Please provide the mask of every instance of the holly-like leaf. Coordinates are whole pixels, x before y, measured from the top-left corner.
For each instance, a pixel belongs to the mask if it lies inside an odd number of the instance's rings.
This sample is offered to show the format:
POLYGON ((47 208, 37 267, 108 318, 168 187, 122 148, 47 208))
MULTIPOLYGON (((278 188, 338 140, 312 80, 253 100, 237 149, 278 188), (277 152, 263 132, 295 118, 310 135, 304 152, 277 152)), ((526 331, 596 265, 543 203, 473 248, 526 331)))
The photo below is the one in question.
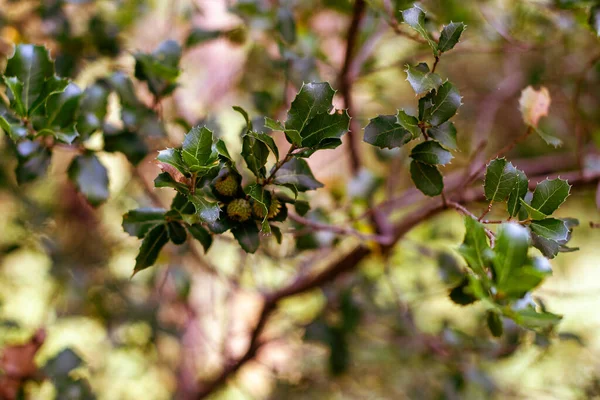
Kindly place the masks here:
POLYGON ((441 194, 444 186, 443 182, 443 178, 437 167, 413 160, 410 166, 410 171, 411 177, 416 187, 424 194, 432 197, 441 194))
POLYGON ((54 65, 50 58, 48 50, 43 46, 27 44, 21 44, 16 46, 14 55, 8 60, 4 74, 7 77, 13 77, 17 78, 20 85, 14 86, 10 86, 13 91, 13 87, 21 93, 15 93, 15 98, 20 97, 24 113, 22 116, 28 116, 43 103, 50 94, 60 90, 60 86, 64 83, 63 90, 67 82, 61 80, 61 85, 55 85, 56 81, 52 79, 54 75, 54 65))
POLYGON ((465 258, 469 267, 479 276, 485 278, 486 276, 486 267, 490 265, 490 259, 492 255, 492 252, 487 240, 487 236, 485 232, 484 226, 473 218, 466 216, 465 219, 465 236, 462 244, 459 249, 460 254, 465 258))
POLYGON ((455 115, 462 103, 460 94, 454 85, 447 80, 437 91, 433 99, 433 106, 428 114, 430 114, 429 121, 434 127, 442 124, 455 115))
POLYGON ((475 302, 479 299, 471 293, 470 288, 470 281, 466 276, 458 285, 450 290, 449 295, 450 299, 456 304, 461 305, 468 305, 475 302))
POLYGON ((201 170, 215 161, 217 156, 212 150, 213 142, 213 133, 207 128, 198 126, 193 128, 186 134, 183 143, 181 154, 184 163, 189 167, 192 172, 201 170))
POLYGON ((332 108, 332 102, 335 92, 327 82, 317 83, 312 83, 304 84, 295 98, 290 107, 285 125, 285 130, 294 130, 301 133, 304 128, 316 115, 326 113, 332 108))
POLYGON ((270 226, 267 221, 268 211, 271 205, 271 193, 267 190, 265 190, 263 186, 256 183, 247 186, 244 190, 247 195, 261 208, 264 215, 262 223, 261 231, 266 234, 270 234, 270 226))
POLYGON ((519 199, 519 200, 521 204, 522 208, 529 217, 534 220, 540 220, 544 219, 548 216, 547 215, 532 207, 528 201, 527 203, 527 198, 523 199, 519 199))
POLYGON ((159 151, 157 158, 156 158, 158 162, 161 169, 169 174, 176 182, 183 183, 188 183, 189 179, 185 175, 187 172, 187 167, 183 160, 180 150, 171 148, 159 151))
POLYGON ((51 159, 51 154, 50 150, 37 141, 22 140, 16 145, 18 163, 16 169, 16 173, 17 183, 20 185, 36 179, 47 172, 51 159))
POLYGON ((291 184, 295 186, 298 191, 316 190, 324 185, 316 180, 307 162, 302 159, 296 158, 292 158, 291 160, 282 165, 280 169, 276 173, 274 183, 280 185, 287 185, 291 184))
POLYGON ((525 326, 531 329, 543 329, 543 330, 551 328, 558 324, 562 320, 562 316, 548 312, 539 312, 532 307, 528 307, 517 311, 513 318, 519 325, 525 326))
POLYGON ((161 224, 149 231, 143 240, 137 257, 136 258, 136 263, 134 269, 134 274, 151 266, 155 263, 162 248, 168 243, 169 239, 166 224, 161 224))
POLYGON ((427 130, 428 136, 437 141, 444 146, 449 149, 453 150, 457 149, 457 139, 456 141, 457 130, 452 122, 445 122, 445 123, 431 128, 427 130))
POLYGON ((238 242, 244 251, 248 253, 255 253, 259 246, 260 242, 259 231, 255 223, 250 221, 246 223, 239 225, 232 229, 233 236, 238 242))
POLYGON ((408 114, 403 110, 399 110, 397 114, 397 123, 405 129, 411 133, 412 138, 418 138, 421 134, 421 129, 418 124, 419 122, 417 118, 413 116, 408 114))
MULTIPOLYGON (((303 147, 320 147, 323 142, 329 143, 330 140, 337 139, 335 143, 338 145, 341 144, 340 137, 348 131, 350 118, 346 110, 338 110, 332 114, 325 113, 317 115, 308 123, 300 133, 302 138, 301 145, 303 147)), ((329 145, 327 148, 331 148, 329 145)))
POLYGON ((527 253, 530 242, 530 236, 528 230, 524 227, 515 223, 503 223, 498 230, 494 252, 493 264, 495 273, 495 280, 501 287, 504 283, 515 270, 523 266, 527 261, 527 253))
POLYGON ((232 109, 241 114, 244 119, 246 123, 246 130, 245 134, 253 130, 253 125, 249 115, 246 110, 239 106, 233 106, 232 109))
POLYGON ((550 215, 561 206, 569 195, 571 187, 566 180, 558 178, 551 180, 547 179, 538 184, 535 188, 531 202, 531 207, 536 210, 546 215, 550 215))
POLYGON ((23 83, 19 81, 18 77, 10 77, 4 76, 3 78, 4 82, 8 89, 8 96, 10 103, 11 108, 15 111, 17 115, 23 117, 27 116, 27 109, 23 101, 22 97, 23 87, 23 83))
POLYGON ((410 157, 417 161, 431 165, 439 165, 437 164, 445 165, 449 163, 453 158, 452 154, 441 146, 438 142, 431 140, 420 143, 411 150, 410 157))
POLYGON ((509 195, 517 183, 518 177, 518 173, 516 168, 504 158, 496 158, 489 163, 486 169, 484 184, 484 192, 485 196, 488 201, 504 201, 509 195))
POLYGON ((274 154, 277 161, 279 160, 279 151, 277 146, 273 138, 269 135, 265 133, 261 132, 251 132, 247 134, 252 136, 266 145, 270 150, 274 154))
POLYGON ((107 200, 109 196, 108 186, 109 182, 107 170, 97 157, 92 152, 76 156, 73 160, 68 171, 68 175, 70 179, 81 193, 85 196, 89 203, 94 206, 98 206, 107 200))
POLYGON ((436 93, 435 91, 431 91, 426 95, 419 99, 418 105, 419 113, 419 121, 428 121, 431 116, 431 111, 433 107, 433 99, 436 93))
POLYGON ((434 55, 438 55, 438 46, 425 26, 425 13, 421 8, 414 6, 413 7, 402 12, 403 21, 416 31, 418 32, 421 37, 427 41, 432 50, 434 55))
POLYGON ((549 261, 543 257, 535 257, 537 258, 530 259, 521 267, 514 270, 501 285, 498 285, 498 290, 503 292, 504 295, 508 297, 517 299, 522 297, 539 285, 546 277, 552 274, 552 272, 549 261))
POLYGON ((293 13, 288 8, 284 7, 278 7, 277 16, 277 29, 283 40, 289 45, 296 43, 296 25, 293 13))
POLYGON ((269 155, 269 147, 261 140, 259 140, 255 134, 245 134, 242 139, 242 151, 241 153, 250 171, 257 177, 264 177, 266 172, 264 168, 269 155))
POLYGON ((212 235, 203 227, 199 224, 187 225, 188 232, 197 240, 201 243, 203 247, 205 252, 207 252, 211 246, 213 241, 212 235))
POLYGON ((556 137, 551 135, 544 132, 540 129, 535 127, 535 131, 540 138, 547 144, 552 146, 555 148, 561 147, 563 143, 562 140, 556 137))
POLYGON ((541 87, 540 90, 536 90, 529 86, 522 91, 519 103, 520 109, 524 122, 528 125, 534 128, 538 128, 538 123, 541 117, 548 115, 551 99, 548 91, 545 87, 541 87))
POLYGON ((534 221, 530 224, 530 229, 536 234, 547 239, 556 241, 556 242, 564 244, 568 241, 570 231, 567 225, 563 220, 552 218, 547 218, 542 220, 534 221))
POLYGON ((151 92, 158 97, 162 97, 172 92, 176 87, 176 81, 180 71, 178 67, 181 56, 181 48, 178 43, 172 40, 168 40, 161 43, 157 49, 152 54, 142 53, 135 54, 136 63, 135 66, 135 77, 140 80, 146 81, 151 92))
POLYGON ((407 64, 405 71, 407 75, 407 80, 417 95, 420 95, 439 88, 442 84, 442 80, 440 76, 434 73, 430 72, 426 64, 421 63, 417 67, 413 67, 407 64))
POLYGON ((280 122, 276 120, 272 119, 268 117, 265 117, 265 127, 274 131, 279 131, 283 132, 285 129, 284 125, 280 122))
POLYGON ((374 146, 381 148, 393 148, 400 147, 409 142, 412 138, 411 133, 400 125, 397 121, 396 115, 380 115, 379 116, 371 120, 364 130, 364 141, 374 146))
POLYGON ((81 136, 86 138, 94 132, 102 127, 107 112, 109 89, 105 83, 95 83, 85 89, 80 98, 78 113, 77 129, 81 136))
POLYGON ((127 131, 109 130, 105 125, 104 134, 104 151, 109 152, 119 152, 125 155, 130 162, 135 165, 139 164, 147 155, 149 150, 147 145, 141 136, 133 132, 127 131))
POLYGON ((460 22, 456 23, 452 22, 448 25, 444 26, 440 35, 440 38, 438 42, 438 49, 440 53, 442 53, 451 50, 458 42, 462 34, 465 29, 464 23, 460 22))
POLYGON ((526 175, 523 171, 516 169, 517 178, 516 179, 516 183, 510 193, 508 199, 507 204, 508 212, 511 217, 516 217, 518 214, 521 207, 521 203, 520 200, 525 198, 526 193, 527 195, 529 181, 526 175))
POLYGON ((28 133, 26 128, 20 123, 12 123, 2 116, 0 116, 0 128, 16 143, 27 136, 28 133))
POLYGON ((123 215, 123 220, 122 224, 124 231, 131 235, 139 238, 143 238, 147 232, 158 225, 165 223, 165 216, 166 210, 161 208, 139 208, 141 209, 132 210, 123 215))
POLYGON ((170 239, 174 244, 179 245, 184 244, 187 238, 187 234, 185 229, 182 224, 176 221, 172 221, 167 223, 167 231, 170 239))
POLYGON ((200 193, 194 193, 196 194, 191 194, 187 197, 195 207, 196 211, 196 215, 200 218, 200 220, 206 223, 213 223, 219 218, 220 210, 219 205, 215 202, 211 201, 207 199, 200 193))

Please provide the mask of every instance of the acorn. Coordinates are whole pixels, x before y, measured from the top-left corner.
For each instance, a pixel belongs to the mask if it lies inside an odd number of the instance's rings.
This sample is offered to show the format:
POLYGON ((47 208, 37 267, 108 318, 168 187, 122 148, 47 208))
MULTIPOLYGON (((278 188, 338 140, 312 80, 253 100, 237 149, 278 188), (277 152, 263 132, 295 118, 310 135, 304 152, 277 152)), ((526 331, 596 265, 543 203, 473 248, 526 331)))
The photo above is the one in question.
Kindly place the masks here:
MULTIPOLYGON (((272 198, 271 203, 268 210, 267 218, 270 219, 275 217, 279 213, 281 209, 281 205, 280 201, 276 198, 272 198)), ((253 212, 259 219, 263 219, 265 216, 263 207, 259 203, 255 202, 253 204, 253 212)))
POLYGON ((227 214, 230 219, 240 222, 244 222, 250 218, 252 213, 252 207, 248 201, 244 199, 234 199, 228 204, 227 209, 227 214))
POLYGON ((240 186, 238 181, 235 177, 230 174, 225 175, 225 176, 218 179, 214 186, 215 190, 220 194, 224 196, 233 197, 237 192, 240 186))

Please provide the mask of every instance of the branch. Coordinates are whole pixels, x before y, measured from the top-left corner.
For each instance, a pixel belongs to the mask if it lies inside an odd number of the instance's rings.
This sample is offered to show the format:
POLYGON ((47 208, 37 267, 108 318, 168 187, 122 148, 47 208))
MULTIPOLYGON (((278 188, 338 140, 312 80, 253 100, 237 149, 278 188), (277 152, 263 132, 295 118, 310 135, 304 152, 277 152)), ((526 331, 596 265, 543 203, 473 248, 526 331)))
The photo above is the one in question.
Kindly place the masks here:
MULTIPOLYGON (((354 116, 354 107, 351 92, 354 79, 350 74, 353 61, 354 53, 361 23, 365 13, 366 5, 365 0, 356 0, 354 4, 352 19, 348 29, 346 51, 343 65, 339 75, 339 85, 342 96, 349 115, 354 116)), ((353 174, 357 173, 360 167, 360 160, 358 144, 355 137, 361 130, 357 118, 352 118, 350 122, 350 129, 348 133, 350 155, 351 167, 353 174)))

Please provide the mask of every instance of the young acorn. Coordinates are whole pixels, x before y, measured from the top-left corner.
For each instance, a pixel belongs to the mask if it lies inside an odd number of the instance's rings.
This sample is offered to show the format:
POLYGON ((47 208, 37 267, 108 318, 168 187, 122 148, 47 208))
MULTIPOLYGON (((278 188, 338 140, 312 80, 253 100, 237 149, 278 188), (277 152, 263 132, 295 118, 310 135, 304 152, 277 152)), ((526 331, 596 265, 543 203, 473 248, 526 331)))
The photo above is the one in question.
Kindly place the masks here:
POLYGON ((231 201, 227 206, 227 214, 229 218, 235 221, 242 222, 246 221, 251 218, 252 212, 252 207, 248 201, 244 199, 239 198, 231 201))
MULTIPOLYGON (((273 197, 270 204, 267 215, 267 219, 274 218, 280 212, 281 208, 281 203, 277 198, 273 197)), ((263 207, 259 203, 253 202, 252 209, 256 217, 263 220, 265 216, 263 207)))
POLYGON ((229 197, 233 197, 238 191, 240 185, 237 179, 231 174, 227 174, 222 177, 218 178, 218 179, 214 185, 214 189, 221 195, 229 197))

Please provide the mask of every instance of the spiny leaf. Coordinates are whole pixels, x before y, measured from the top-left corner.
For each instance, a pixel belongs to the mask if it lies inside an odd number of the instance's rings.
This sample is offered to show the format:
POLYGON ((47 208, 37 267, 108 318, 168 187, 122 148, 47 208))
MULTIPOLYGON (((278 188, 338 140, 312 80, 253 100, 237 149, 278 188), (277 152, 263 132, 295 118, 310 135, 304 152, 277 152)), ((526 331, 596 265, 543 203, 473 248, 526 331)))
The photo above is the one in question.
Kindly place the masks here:
POLYGON ((534 221, 530 224, 530 229, 538 235, 547 239, 555 241, 559 243, 567 243, 569 236, 569 229, 567 225, 563 220, 552 218, 547 218, 542 220, 534 221))
POLYGON ((215 161, 216 154, 213 154, 212 148, 213 142, 213 133, 207 128, 205 126, 201 127, 198 126, 193 128, 186 134, 183 143, 181 155, 185 164, 193 171, 194 167, 203 167, 208 165, 215 161))
POLYGON ((407 80, 417 95, 419 95, 436 89, 442 85, 442 80, 440 76, 434 73, 430 72, 428 67, 426 69, 421 66, 426 66, 426 64, 420 64, 416 68, 409 65, 406 65, 407 80))
POLYGON ((510 193, 508 199, 507 206, 510 217, 516 217, 521 207, 520 200, 524 198, 527 193, 528 189, 528 185, 529 181, 526 175, 523 171, 516 169, 517 178, 516 179, 516 183, 510 193))
POLYGON ((541 220, 547 217, 547 215, 532 207, 526 200, 527 199, 519 199, 521 205, 532 220, 541 220))
POLYGON ((453 84, 447 81, 437 90, 433 100, 433 106, 430 111, 430 115, 429 122, 434 126, 440 125, 455 115, 462 103, 460 94, 453 84))
POLYGON ((455 150, 457 147, 457 139, 456 141, 457 130, 452 122, 445 122, 445 123, 431 128, 427 130, 428 136, 434 139, 440 143, 447 148, 455 150))
POLYGON ((561 206, 569 195, 571 187, 566 180, 558 178, 551 180, 547 179, 537 185, 534 191, 531 203, 531 207, 546 215, 550 215, 561 206))
POLYGON ((194 224, 192 225, 187 225, 188 232, 197 240, 201 243, 203 247, 205 252, 207 252, 211 246, 213 241, 212 235, 203 227, 199 224, 194 224))
POLYGON ((469 267, 480 277, 486 277, 486 267, 490 264, 489 260, 491 257, 491 249, 488 243, 486 233, 483 225, 470 216, 465 216, 465 236, 462 244, 459 249, 460 254, 465 258, 469 267))
POLYGON ((452 22, 443 28, 438 43, 438 50, 442 53, 450 50, 457 44, 460 39, 460 37, 465 29, 465 25, 461 22, 457 23, 452 22))
POLYGON ((200 193, 196 193, 188 196, 189 199, 194 205, 196 209, 196 214, 203 222, 208 223, 213 223, 219 218, 220 210, 219 205, 215 202, 211 201, 207 199, 200 193))
POLYGON ((241 153, 250 171, 257 177, 264 177, 266 172, 264 167, 267 161, 269 154, 269 148, 263 141, 258 139, 256 134, 245 134, 242 139, 242 151, 241 153))
POLYGON ((332 107, 332 100, 335 92, 327 82, 318 83, 314 83, 303 84, 299 92, 292 103, 289 111, 285 125, 286 130, 294 130, 300 133, 311 119, 320 114, 328 112, 332 107))
POLYGON ((94 206, 98 206, 107 200, 109 196, 108 186, 109 182, 107 170, 94 154, 89 153, 87 154, 79 155, 73 159, 68 171, 68 175, 70 179, 81 193, 85 196, 90 204, 94 206))
POLYGON ((167 223, 167 229, 170 240, 175 244, 178 245, 184 244, 187 238, 187 234, 185 229, 182 224, 176 221, 172 221, 167 223))
POLYGON ((133 210, 123 215, 123 220, 122 224, 124 231, 131 235, 139 238, 143 238, 147 232, 156 226, 164 223, 166 210, 161 208, 142 208, 133 210))
POLYGON ((161 224, 150 230, 143 240, 137 257, 136 258, 136 263, 134 269, 134 274, 151 266, 155 263, 162 248, 168 242, 169 238, 165 224, 161 224))
POLYGON ((528 230, 524 227, 515 223, 505 223, 500 226, 497 233, 493 262, 496 281, 501 286, 514 270, 524 265, 527 260, 527 253, 530 242, 530 236, 528 230))
POLYGON ((321 144, 331 139, 338 139, 348 131, 350 118, 346 110, 338 110, 332 114, 325 113, 317 115, 308 123, 300 133, 302 138, 301 145, 303 147, 321 147, 321 144))
POLYGON ((431 140, 420 143, 411 150, 410 157, 417 161, 431 165, 435 165, 439 164, 444 165, 448 164, 453 158, 452 154, 441 146, 438 142, 431 140))
POLYGON ((413 116, 408 114, 403 110, 399 110, 397 114, 397 123, 405 129, 411 133, 412 138, 418 138, 421 134, 421 129, 418 124, 419 122, 417 118, 413 116))
POLYGON ((484 190, 485 196, 488 201, 504 201, 509 195, 517 183, 518 176, 517 169, 509 162, 503 158, 498 158, 491 161, 488 165, 486 169, 484 184, 484 190))
POLYGON ((431 48, 435 56, 438 52, 437 45, 431 36, 431 35, 425 26, 425 14, 423 10, 416 6, 403 11, 402 14, 404 22, 406 23, 419 33, 419 35, 425 39, 431 48))
POLYGON ((442 176, 437 167, 433 166, 414 160, 411 162, 410 169, 411 177, 416 187, 423 193, 428 196, 437 196, 442 192, 444 185, 442 176))
POLYGON ((250 221, 243 224, 239 225, 232 229, 233 236, 238 242, 244 251, 251 253, 255 253, 258 248, 260 244, 259 230, 254 222, 250 221))
POLYGON ((401 147, 412 139, 411 134, 397 122, 396 116, 392 115, 379 115, 378 117, 371 119, 369 123, 365 128, 364 137, 364 141, 374 146, 381 148, 391 148, 401 147))
POLYGON ((281 185, 293 184, 298 191, 316 190, 324 185, 316 180, 307 162, 302 159, 292 158, 291 160, 282 165, 282 166, 276 173, 274 183, 281 185))

